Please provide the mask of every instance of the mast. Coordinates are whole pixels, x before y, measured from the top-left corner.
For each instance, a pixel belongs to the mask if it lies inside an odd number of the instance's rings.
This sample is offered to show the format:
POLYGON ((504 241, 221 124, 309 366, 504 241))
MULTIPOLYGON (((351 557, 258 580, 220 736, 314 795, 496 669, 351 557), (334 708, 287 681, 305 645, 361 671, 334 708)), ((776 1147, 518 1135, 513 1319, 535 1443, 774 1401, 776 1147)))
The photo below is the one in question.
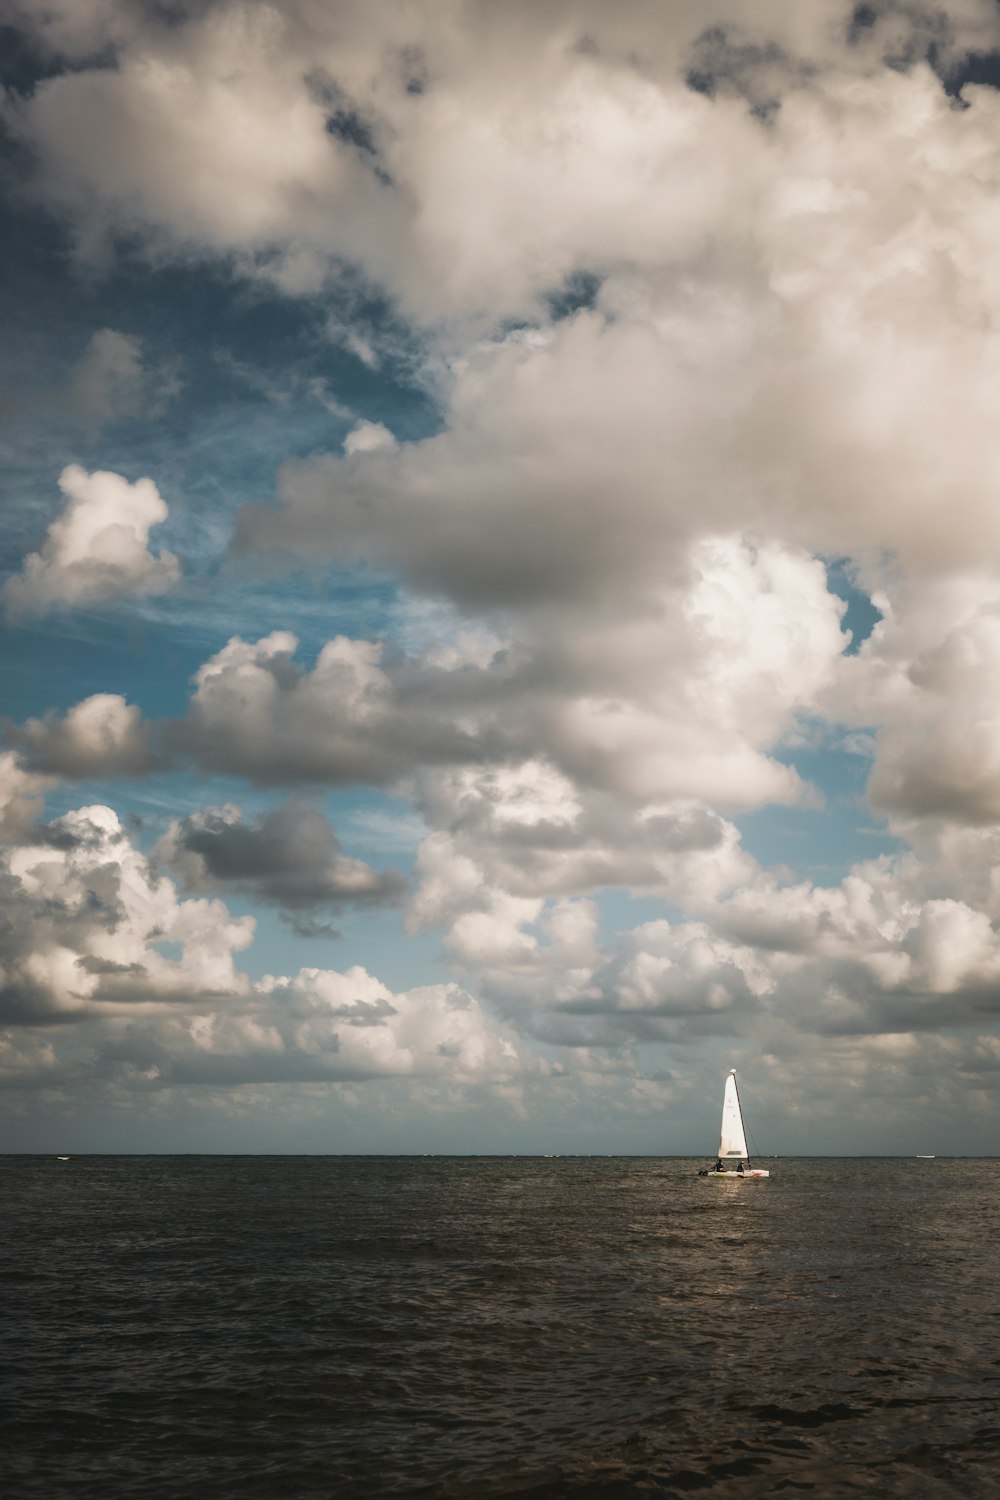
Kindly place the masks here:
POLYGON ((745 1158, 748 1164, 750 1164, 750 1157, 746 1142, 746 1129, 742 1111, 742 1105, 739 1096, 735 1069, 731 1070, 733 1082, 733 1087, 736 1094, 741 1129, 743 1133, 743 1146, 745 1158))

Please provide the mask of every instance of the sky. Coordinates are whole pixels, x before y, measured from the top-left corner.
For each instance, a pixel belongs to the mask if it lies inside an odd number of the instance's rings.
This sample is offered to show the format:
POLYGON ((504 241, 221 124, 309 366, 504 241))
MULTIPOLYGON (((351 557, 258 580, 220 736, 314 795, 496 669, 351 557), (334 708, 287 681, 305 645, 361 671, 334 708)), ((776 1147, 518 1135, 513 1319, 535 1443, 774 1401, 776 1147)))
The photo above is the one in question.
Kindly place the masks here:
POLYGON ((736 1067, 755 1148, 765 1154, 1000 1154, 1000 6, 983 0, 782 1, 496 0, 0 0, 0 407, 0 669, 0 1151, 715 1153, 725 1072, 736 1067))

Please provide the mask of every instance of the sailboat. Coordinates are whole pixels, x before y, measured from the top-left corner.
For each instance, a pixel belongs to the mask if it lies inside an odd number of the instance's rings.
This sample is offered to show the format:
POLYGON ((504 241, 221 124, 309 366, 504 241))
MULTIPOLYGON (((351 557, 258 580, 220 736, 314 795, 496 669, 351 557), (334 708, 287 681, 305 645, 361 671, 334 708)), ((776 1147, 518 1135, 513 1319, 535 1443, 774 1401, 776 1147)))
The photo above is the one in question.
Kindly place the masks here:
POLYGON ((733 1068, 726 1077, 723 1105, 720 1146, 714 1169, 700 1169, 699 1176, 762 1178, 769 1178, 769 1170, 752 1166, 747 1148, 746 1135, 741 1106, 736 1083, 736 1074, 733 1068), (736 1167, 727 1167, 723 1164, 736 1161, 736 1167))

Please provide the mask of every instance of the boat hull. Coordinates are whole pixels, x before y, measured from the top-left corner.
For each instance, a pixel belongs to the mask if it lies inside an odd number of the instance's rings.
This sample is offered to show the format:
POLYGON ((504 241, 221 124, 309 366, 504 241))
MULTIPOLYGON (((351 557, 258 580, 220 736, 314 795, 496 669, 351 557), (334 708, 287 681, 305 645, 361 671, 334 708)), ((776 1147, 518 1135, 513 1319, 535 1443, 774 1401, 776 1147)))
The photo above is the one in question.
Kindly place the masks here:
POLYGON ((703 1172, 699 1174, 712 1179, 731 1180, 735 1179, 740 1180, 769 1178, 769 1169, 752 1169, 741 1173, 726 1170, 719 1172, 711 1171, 703 1172))

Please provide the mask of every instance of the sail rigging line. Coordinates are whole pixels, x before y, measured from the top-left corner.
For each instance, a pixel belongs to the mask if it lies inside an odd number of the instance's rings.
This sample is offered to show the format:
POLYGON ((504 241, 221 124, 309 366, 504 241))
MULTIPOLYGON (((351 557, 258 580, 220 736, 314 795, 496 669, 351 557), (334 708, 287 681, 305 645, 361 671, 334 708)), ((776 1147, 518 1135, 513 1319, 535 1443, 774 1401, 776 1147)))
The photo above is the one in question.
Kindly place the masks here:
POLYGON ((739 1109, 741 1122, 742 1122, 745 1134, 753 1151, 753 1159, 748 1155, 747 1160, 759 1159, 760 1155, 756 1143, 745 1116, 734 1071, 734 1089, 736 1093, 739 1109))

